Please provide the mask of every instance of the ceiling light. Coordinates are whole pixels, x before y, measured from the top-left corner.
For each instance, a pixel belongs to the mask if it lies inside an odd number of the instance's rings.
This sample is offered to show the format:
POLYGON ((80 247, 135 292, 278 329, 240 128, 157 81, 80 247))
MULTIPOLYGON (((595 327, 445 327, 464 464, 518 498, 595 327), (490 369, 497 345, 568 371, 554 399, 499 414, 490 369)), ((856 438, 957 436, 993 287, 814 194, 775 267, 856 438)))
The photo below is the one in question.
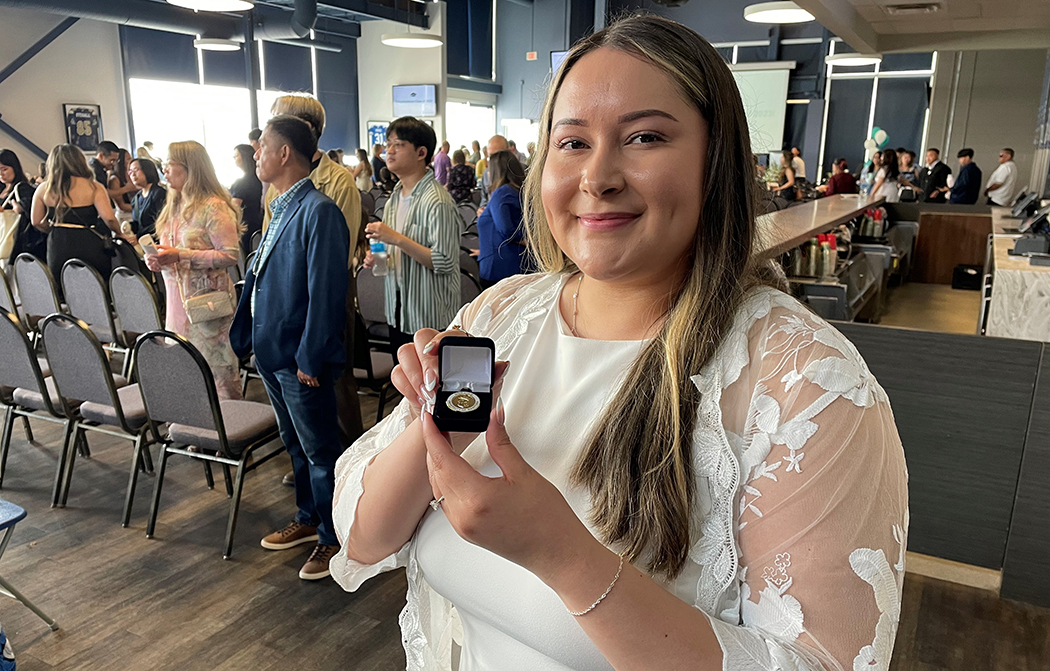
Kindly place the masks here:
POLYGON ((230 12, 245 11, 253 9, 254 5, 254 0, 167 0, 169 4, 197 11, 222 12, 230 12))
POLYGON ((746 21, 765 24, 787 24, 813 21, 814 17, 811 13, 800 7, 794 2, 786 1, 779 2, 767 2, 750 5, 744 8, 744 17, 746 21))
POLYGON ((826 63, 842 67, 853 67, 874 65, 881 62, 882 58, 881 54, 842 53, 828 56, 824 59, 826 63))
POLYGON ((393 47, 421 49, 441 46, 443 43, 441 36, 431 34, 411 33, 395 33, 382 35, 381 42, 385 45, 393 47))
POLYGON ((239 51, 241 47, 240 43, 228 39, 216 38, 200 38, 194 40, 193 44, 196 49, 207 51, 222 51, 226 52, 239 51))

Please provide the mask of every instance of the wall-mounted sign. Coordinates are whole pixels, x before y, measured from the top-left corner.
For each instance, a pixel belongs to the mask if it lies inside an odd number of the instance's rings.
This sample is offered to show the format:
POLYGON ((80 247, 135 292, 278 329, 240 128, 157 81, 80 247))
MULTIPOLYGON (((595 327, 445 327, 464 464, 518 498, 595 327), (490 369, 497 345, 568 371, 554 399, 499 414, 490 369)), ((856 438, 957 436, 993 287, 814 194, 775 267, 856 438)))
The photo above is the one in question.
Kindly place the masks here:
POLYGON ((67 103, 62 105, 66 128, 67 141, 85 152, 95 152, 102 138, 101 110, 99 105, 91 104, 73 104, 67 103))
POLYGON ((390 122, 383 121, 367 121, 366 126, 369 148, 378 145, 385 145, 386 141, 386 132, 390 122))
POLYGON ((534 61, 538 60, 538 53, 535 51, 530 51, 526 53, 526 60, 529 61, 534 61))

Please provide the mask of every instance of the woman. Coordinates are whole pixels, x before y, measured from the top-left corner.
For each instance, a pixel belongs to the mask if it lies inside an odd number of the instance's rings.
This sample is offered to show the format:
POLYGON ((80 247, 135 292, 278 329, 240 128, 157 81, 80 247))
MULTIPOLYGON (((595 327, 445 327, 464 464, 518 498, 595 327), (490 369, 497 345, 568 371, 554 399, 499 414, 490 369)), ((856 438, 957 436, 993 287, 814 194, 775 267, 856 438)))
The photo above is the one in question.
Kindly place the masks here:
POLYGON ((525 171, 512 152, 497 152, 490 161, 490 168, 492 193, 488 205, 477 220, 479 248, 479 267, 482 284, 486 288, 508 277, 527 272, 527 257, 522 226, 522 211, 520 190, 525 179, 525 171))
POLYGON ((845 158, 837 158, 833 164, 833 174, 826 184, 821 185, 817 187, 817 191, 821 193, 825 196, 829 196, 839 194, 858 194, 857 179, 848 172, 848 164, 845 158))
POLYGON ((47 234, 47 263, 61 292, 61 269, 68 259, 77 258, 96 269, 105 281, 112 271, 113 248, 112 237, 120 235, 120 229, 106 188, 94 179, 94 174, 80 149, 70 143, 54 147, 47 160, 47 178, 34 194, 31 217, 32 226, 47 234))
POLYGON ((12 263, 20 253, 30 253, 42 261, 46 261, 46 234, 33 227, 31 223, 31 215, 33 196, 35 189, 29 182, 15 153, 7 148, 0 151, 0 182, 4 186, 0 193, 0 209, 12 211, 18 218, 12 250, 8 260, 12 263))
POLYGON ((235 147, 234 161, 238 168, 243 172, 243 176, 234 182, 230 188, 230 195, 235 206, 241 210, 244 227, 244 231, 241 237, 241 247, 246 257, 251 251, 251 236, 262 229, 263 215, 262 203, 263 193, 263 186, 256 173, 255 151, 250 145, 240 144, 235 147))
POLYGON ((132 217, 131 225, 133 233, 137 236, 149 235, 156 237, 156 221, 165 204, 167 194, 166 190, 160 183, 160 178, 155 163, 149 158, 139 158, 132 159, 128 171, 131 183, 139 189, 132 199, 131 209, 132 217))
POLYGON ((860 192, 867 197, 872 192, 872 188, 878 172, 881 167, 881 161, 882 153, 877 151, 872 154, 871 160, 862 170, 860 180, 860 192))
POLYGON ((460 668, 577 669, 724 669, 747 671, 888 668, 899 613, 907 526, 907 488, 904 458, 887 398, 849 342, 794 299, 762 283, 764 265, 753 259, 756 202, 747 122, 733 76, 715 49, 692 31, 663 18, 635 15, 585 38, 569 52, 546 96, 538 153, 525 185, 529 246, 543 273, 507 279, 462 310, 450 332, 423 331, 401 350, 393 377, 406 400, 343 455, 336 469, 334 520, 343 548, 331 562, 332 577, 351 591, 379 572, 407 565, 409 598, 401 619, 409 669, 449 669, 454 603, 464 634, 460 668), (429 412, 438 384, 435 340, 465 333, 495 340, 498 383, 487 433, 483 436, 438 433, 429 412))
POLYGON ((355 151, 358 163, 351 171, 358 189, 363 193, 368 192, 372 187, 372 170, 367 153, 364 149, 359 148, 355 151))
POLYGON ((215 318, 191 322, 185 304, 194 297, 217 293, 216 302, 222 304, 221 293, 229 296, 229 306, 236 306, 233 283, 227 269, 237 263, 240 213, 228 193, 220 184, 205 148, 195 141, 170 143, 164 171, 170 188, 165 205, 157 221, 157 253, 146 256, 147 266, 155 272, 162 271, 166 289, 166 329, 187 337, 210 364, 220 399, 241 399, 238 361, 229 343, 229 330, 234 316, 232 310, 215 318))
POLYGON ((119 149, 117 162, 109 174, 108 185, 116 207, 123 212, 131 213, 132 193, 137 190, 134 184, 129 184, 128 168, 131 158, 130 153, 124 149, 119 149))
POLYGON ((899 202, 899 194, 901 186, 911 186, 910 182, 901 176, 896 152, 890 148, 881 151, 880 164, 874 178, 873 184, 869 194, 869 199, 884 198, 887 203, 894 203, 899 202))
POLYGON ((474 170, 466 162, 465 152, 457 149, 452 155, 452 166, 449 173, 446 187, 453 199, 457 203, 469 201, 476 185, 474 170))
POLYGON ((900 173, 903 177, 911 182, 916 182, 918 176, 916 168, 914 163, 915 159, 915 153, 909 150, 905 150, 898 153, 900 173))
POLYGON ((468 159, 468 165, 475 166, 482 159, 481 146, 479 140, 472 140, 471 147, 472 151, 468 159))
POLYGON ((482 147, 481 152, 480 159, 474 164, 476 180, 480 183, 483 176, 488 167, 488 152, 487 147, 482 147))
POLYGON ((781 157, 781 164, 782 170, 778 185, 771 190, 789 202, 789 204, 794 202, 797 198, 797 191, 793 163, 794 155, 789 151, 783 151, 781 157))

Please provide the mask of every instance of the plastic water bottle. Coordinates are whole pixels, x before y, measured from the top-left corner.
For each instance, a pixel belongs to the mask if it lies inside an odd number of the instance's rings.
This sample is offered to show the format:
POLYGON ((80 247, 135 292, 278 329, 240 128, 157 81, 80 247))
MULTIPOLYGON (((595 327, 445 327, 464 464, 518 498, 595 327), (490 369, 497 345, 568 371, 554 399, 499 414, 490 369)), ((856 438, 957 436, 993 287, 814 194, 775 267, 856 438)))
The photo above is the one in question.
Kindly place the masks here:
POLYGON ((370 247, 374 263, 372 270, 373 275, 379 277, 388 275, 388 267, 387 262, 388 258, 388 254, 384 243, 374 240, 370 242, 370 247))

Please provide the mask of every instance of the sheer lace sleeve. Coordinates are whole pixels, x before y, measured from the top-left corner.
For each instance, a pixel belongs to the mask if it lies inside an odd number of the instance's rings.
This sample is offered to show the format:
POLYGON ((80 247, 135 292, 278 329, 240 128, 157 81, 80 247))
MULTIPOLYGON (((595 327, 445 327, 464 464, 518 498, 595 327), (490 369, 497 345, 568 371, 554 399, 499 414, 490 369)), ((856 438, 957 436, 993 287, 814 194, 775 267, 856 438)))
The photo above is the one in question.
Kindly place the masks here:
POLYGON ((723 394, 721 402, 728 439, 740 461, 740 487, 734 516, 739 549, 740 621, 732 624, 712 617, 713 626, 723 648, 726 670, 749 671, 840 669, 887 671, 899 618, 907 529, 907 478, 903 452, 887 397, 852 346, 843 336, 800 306, 781 301, 751 327, 748 337, 749 363, 723 394))
MULTIPOLYGON (((408 401, 402 401, 394 412, 368 431, 341 455, 336 465, 333 504, 333 522, 337 536, 344 547, 330 562, 331 576, 346 590, 355 591, 367 580, 383 572, 405 566, 408 560, 409 543, 396 553, 372 565, 360 564, 347 556, 345 541, 354 522, 358 503, 364 491, 363 480, 365 470, 375 457, 390 444, 407 428, 409 414, 408 401)), ((524 318, 515 307, 519 301, 533 294, 537 285, 553 284, 547 276, 533 275, 511 277, 488 289, 474 301, 461 309, 454 322, 473 335, 493 337, 514 332, 524 318)), ((497 345, 497 357, 503 351, 497 345)))

